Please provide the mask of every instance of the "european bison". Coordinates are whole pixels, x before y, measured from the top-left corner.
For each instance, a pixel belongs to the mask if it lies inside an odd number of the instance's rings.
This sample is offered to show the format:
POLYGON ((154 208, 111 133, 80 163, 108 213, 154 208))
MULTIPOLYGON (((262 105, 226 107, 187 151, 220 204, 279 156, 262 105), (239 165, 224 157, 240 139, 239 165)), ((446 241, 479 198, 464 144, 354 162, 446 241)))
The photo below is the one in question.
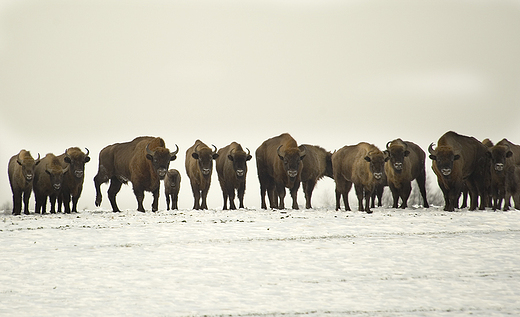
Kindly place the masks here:
POLYGON ((475 138, 457 134, 453 131, 449 131, 439 138, 436 150, 431 143, 428 149, 432 163, 432 168, 437 176, 438 183, 443 193, 445 202, 445 211, 454 211, 458 206, 458 202, 464 183, 468 189, 471 201, 469 210, 476 210, 478 197, 481 196, 480 209, 485 209, 487 197, 487 183, 489 183, 489 171, 487 151, 487 147, 475 138))
POLYGON ((22 206, 22 197, 23 195, 24 214, 29 214, 29 200, 33 187, 33 183, 35 166, 40 163, 40 156, 38 153, 38 158, 34 160, 29 151, 21 150, 18 154, 11 157, 8 166, 8 175, 13 195, 13 215, 20 215, 22 206))
MULTIPOLYGON (((512 143, 505 138, 489 149, 488 155, 491 161, 491 188, 493 199, 493 209, 496 210, 501 208, 502 200, 504 200, 504 211, 509 210, 511 196, 516 195, 518 183, 517 185, 515 174, 516 167, 520 165, 520 146, 512 143)), ((515 206, 517 203, 515 200, 515 206)))
POLYGON ((199 210, 200 209, 208 209, 206 200, 210 185, 213 166, 213 160, 217 159, 219 155, 216 152, 217 149, 213 144, 214 150, 211 149, 200 140, 197 140, 186 152, 186 156, 185 165, 187 174, 190 180, 192 190, 194 198, 194 204, 193 209, 199 210))
POLYGON ((58 200, 58 212, 61 212, 61 203, 63 203, 65 213, 70 213, 71 211, 70 202, 72 197, 72 212, 77 212, 77 204, 83 188, 85 164, 90 161, 89 152, 88 148, 84 154, 78 147, 71 147, 58 157, 61 163, 62 167, 70 166, 69 173, 65 174, 63 181, 62 188, 58 200))
POLYGON ((49 197, 50 205, 51 207, 50 212, 55 214, 55 203, 62 187, 64 175, 69 171, 70 166, 62 167, 59 159, 54 154, 50 153, 45 156, 35 168, 35 171, 33 187, 36 202, 35 207, 35 212, 45 214, 46 212, 46 207, 47 197, 49 197))
POLYGON ((370 207, 370 198, 377 185, 382 183, 384 171, 385 155, 375 145, 363 142, 356 145, 345 146, 337 151, 332 155, 332 161, 334 178, 336 185, 336 210, 340 210, 340 204, 341 196, 343 196, 345 210, 350 210, 348 199, 348 194, 353 184, 354 184, 358 201, 359 211, 365 211, 372 214, 370 207), (365 198, 365 204, 363 208, 363 198, 365 198))
POLYGON ((165 194, 166 198, 167 210, 170 210, 170 198, 171 200, 171 210, 178 210, 178 196, 180 189, 181 176, 178 170, 174 169, 170 169, 167 173, 164 179, 165 194))
POLYGON ((169 167, 170 162, 176 159, 176 155, 179 150, 177 146, 176 151, 172 152, 166 147, 163 139, 159 137, 138 137, 129 142, 112 144, 102 149, 99 155, 99 167, 98 172, 94 179, 96 191, 96 206, 100 206, 102 199, 100 188, 101 184, 111 181, 108 191, 108 197, 112 206, 113 212, 120 212, 116 202, 116 196, 122 185, 131 182, 133 186, 133 190, 138 203, 137 211, 145 212, 143 204, 144 192, 148 191, 153 193, 152 211, 158 211, 158 201, 160 186, 160 180, 164 179, 169 167))
POLYGON ((301 149, 298 147, 297 142, 287 132, 278 136, 269 139, 263 142, 256 150, 256 155, 257 171, 260 183, 261 195, 261 209, 267 209, 265 197, 267 191, 271 209, 284 209, 285 187, 289 188, 293 202, 292 209, 298 209, 297 196, 297 192, 300 185, 301 172, 303 168, 302 161, 306 154, 305 146, 301 149))
POLYGON ((317 181, 326 176, 333 178, 332 159, 332 153, 318 146, 305 144, 300 146, 301 150, 305 149, 306 154, 302 161, 303 167, 301 173, 301 181, 306 201, 306 209, 312 209, 311 200, 312 194, 317 181))
POLYGON ((423 200, 424 209, 429 207, 426 196, 426 191, 425 152, 419 146, 412 142, 400 140, 399 138, 387 143, 385 152, 387 153, 388 158, 385 164, 385 172, 387 177, 387 181, 393 197, 393 208, 398 208, 399 197, 402 201, 400 208, 404 209, 407 208, 407 202, 412 189, 411 182, 415 179, 419 187, 423 200))
POLYGON ((235 196, 235 190, 237 190, 237 194, 239 201, 239 208, 244 208, 244 202, 243 204, 246 184, 247 166, 246 162, 252 158, 248 149, 247 150, 247 154, 239 143, 234 142, 222 148, 217 151, 218 157, 216 160, 216 168, 220 185, 222 190, 224 203, 223 204, 223 210, 227 210, 227 201, 229 197, 229 208, 234 211, 236 207, 234 200, 235 196))

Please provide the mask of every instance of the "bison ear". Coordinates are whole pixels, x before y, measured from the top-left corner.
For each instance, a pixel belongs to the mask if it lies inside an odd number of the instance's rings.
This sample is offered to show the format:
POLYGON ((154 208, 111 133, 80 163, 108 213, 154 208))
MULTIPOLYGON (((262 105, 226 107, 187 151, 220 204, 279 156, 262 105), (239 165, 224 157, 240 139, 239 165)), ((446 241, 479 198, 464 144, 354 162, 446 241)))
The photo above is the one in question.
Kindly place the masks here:
POLYGON ((251 155, 247 155, 246 157, 246 161, 248 161, 252 159, 252 156, 251 155))
POLYGON ((437 158, 435 155, 431 154, 430 153, 429 158, 433 161, 435 161, 437 158))
POLYGON ((213 152, 212 157, 215 161, 219 156, 219 154, 215 153, 214 154, 213 152))
POLYGON ((177 157, 176 155, 173 155, 170 157, 170 161, 174 161, 177 157))
POLYGON ((151 161, 153 161, 153 156, 149 154, 146 154, 146 158, 151 161))
POLYGON ((69 164, 71 163, 71 161, 70 157, 66 156, 65 155, 64 160, 65 162, 69 164))
POLYGON ((409 156, 410 152, 411 151, 406 150, 405 152, 404 150, 404 155, 405 157, 409 156))
POLYGON ((512 156, 513 155, 512 151, 508 151, 506 154, 506 158, 508 158, 512 156))
POLYGON ((88 156, 86 157, 85 158, 85 163, 86 163, 90 161, 90 157, 88 156))
POLYGON ((197 160, 199 159, 199 157, 198 153, 194 153, 196 152, 192 153, 192 157, 197 160))
POLYGON ((460 159, 460 155, 456 154, 455 156, 454 154, 454 160, 456 160, 460 159))
POLYGON ((230 161, 233 161, 234 160, 232 155, 229 155, 227 156, 230 161))
POLYGON ((364 158, 367 162, 371 162, 371 160, 369 156, 365 156, 364 158))

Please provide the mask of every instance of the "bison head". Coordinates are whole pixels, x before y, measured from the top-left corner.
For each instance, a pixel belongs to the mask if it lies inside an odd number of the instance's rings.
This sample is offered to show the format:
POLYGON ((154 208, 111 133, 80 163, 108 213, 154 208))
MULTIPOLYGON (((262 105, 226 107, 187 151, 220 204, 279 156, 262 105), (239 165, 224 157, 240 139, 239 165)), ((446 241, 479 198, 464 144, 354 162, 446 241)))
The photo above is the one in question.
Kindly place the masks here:
POLYGON ((195 148, 193 154, 192 152, 192 157, 198 161, 199 168, 203 176, 207 178, 211 176, 213 161, 218 158, 219 154, 217 154, 217 149, 213 144, 214 150, 213 152, 209 147, 205 146, 199 149, 199 143, 195 148))
POLYGON ((368 155, 364 157, 365 161, 369 162, 369 167, 370 171, 376 180, 379 181, 383 179, 384 171, 384 166, 386 159, 385 154, 382 152, 378 150, 374 151, 372 151, 367 154, 368 155))
POLYGON ((388 142, 386 146, 385 154, 387 155, 386 160, 389 160, 392 167, 396 173, 401 173, 403 169, 404 159, 411 153, 407 148, 407 144, 400 139, 396 139, 396 140, 388 142))
POLYGON ((180 176, 177 170, 172 169, 167 172, 167 176, 170 181, 169 180, 169 185, 172 189, 177 187, 177 183, 180 183, 180 176))
POLYGON ((85 164, 90 161, 89 152, 88 148, 86 148, 86 154, 82 152, 79 148, 70 148, 65 151, 65 156, 64 161, 69 164, 71 170, 73 174, 73 176, 79 179, 83 178, 84 174, 85 164))
POLYGON ((434 161, 438 169, 445 178, 451 175, 453 169, 454 161, 459 160, 460 158, 460 154, 454 152, 452 148, 448 146, 438 146, 434 151, 433 147, 433 143, 431 143, 428 149, 430 156, 429 156, 432 161, 434 161))
POLYGON ((169 163, 176 159, 176 155, 179 150, 178 146, 176 144, 176 151, 172 152, 168 149, 164 147, 157 147, 153 151, 149 149, 149 143, 146 147, 146 158, 151 161, 153 170, 155 171, 161 180, 163 180, 169 168, 169 163))
POLYGON ((17 162, 22 168, 22 174, 26 182, 28 182, 28 183, 32 181, 34 176, 34 167, 40 163, 40 154, 38 154, 38 158, 35 160, 29 155, 22 158, 21 159, 18 155, 17 162))
POLYGON ((287 174, 290 179, 294 179, 299 173, 302 159, 306 156, 306 148, 302 144, 301 148, 291 148, 287 149, 282 152, 280 151, 281 145, 277 149, 277 153, 279 157, 283 162, 283 166, 287 174))
POLYGON ((69 164, 67 167, 63 168, 62 169, 61 165, 47 164, 45 171, 49 176, 50 178, 50 182, 52 187, 55 191, 59 191, 61 188, 64 174, 68 172, 70 168, 69 164))
POLYGON ((232 162, 233 166, 233 170, 234 170, 237 177, 238 178, 244 178, 247 172, 247 168, 246 161, 248 161, 252 159, 249 149, 246 148, 247 152, 247 153, 242 150, 241 149, 237 150, 233 148, 228 156, 228 159, 232 162))
POLYGON ((500 173, 503 172, 506 162, 507 158, 510 158, 513 154, 509 147, 509 145, 498 144, 494 146, 485 154, 491 159, 493 169, 496 173, 500 173))

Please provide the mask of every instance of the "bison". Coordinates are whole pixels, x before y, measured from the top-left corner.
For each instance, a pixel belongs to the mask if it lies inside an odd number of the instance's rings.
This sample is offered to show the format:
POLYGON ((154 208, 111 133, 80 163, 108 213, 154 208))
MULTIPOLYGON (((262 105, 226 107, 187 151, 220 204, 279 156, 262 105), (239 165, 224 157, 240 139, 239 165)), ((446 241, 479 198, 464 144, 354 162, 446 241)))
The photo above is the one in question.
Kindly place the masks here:
POLYGON ((178 196, 180 189, 181 176, 178 170, 174 169, 170 169, 167 173, 164 179, 164 183, 165 193, 166 198, 167 210, 170 210, 170 198, 171 200, 171 210, 178 210, 178 196))
POLYGON ((385 173, 387 177, 387 181, 393 197, 393 208, 398 208, 399 197, 402 201, 400 208, 404 209, 407 208, 407 202, 412 189, 411 182, 415 179, 422 195, 424 209, 429 207, 426 196, 426 189, 425 152, 419 146, 412 142, 402 140, 399 138, 387 143, 385 152, 388 158, 385 164, 385 173))
POLYGON ((8 175, 13 196, 13 215, 20 215, 22 206, 22 197, 23 195, 24 214, 29 214, 29 200, 33 187, 34 172, 35 168, 40 162, 40 156, 38 153, 38 157, 35 161, 29 151, 21 150, 18 154, 11 157, 8 166, 8 175))
POLYGON ((312 209, 311 200, 312 194, 317 181, 325 176, 333 178, 332 159, 332 155, 333 154, 318 146, 305 144, 300 146, 301 150, 305 149, 306 154, 302 161, 303 167, 301 173, 301 181, 306 201, 306 209, 312 209))
POLYGON ((363 142, 356 145, 345 146, 337 151, 332 155, 332 161, 334 178, 336 185, 336 210, 340 210, 340 204, 341 196, 343 196, 345 210, 350 210, 348 199, 348 194, 353 184, 354 184, 358 201, 359 211, 365 211, 368 213, 372 213, 370 206, 371 193, 375 190, 376 186, 381 184, 383 180, 384 168, 386 156, 375 145, 363 142), (365 198, 365 204, 363 208, 363 198, 365 198))
POLYGON ((223 210, 227 210, 227 201, 229 197, 229 209, 234 210, 237 208, 234 201, 236 189, 239 202, 239 208, 244 208, 244 197, 246 184, 247 166, 246 162, 252 159, 249 149, 246 148, 247 154, 243 149, 241 145, 233 141, 232 143, 218 150, 218 156, 216 160, 216 169, 223 196, 223 210))
POLYGON ((217 149, 213 144, 214 150, 210 148, 200 140, 197 140, 186 152, 186 158, 185 162, 186 172, 190 180, 192 190, 194 198, 194 204, 193 209, 199 210, 200 209, 208 209, 206 200, 210 185, 213 166, 213 160, 216 160, 220 155, 216 153, 217 149))
POLYGON ((61 204, 63 203, 65 213, 70 213, 71 211, 70 202, 72 197, 72 212, 77 212, 77 204, 83 188, 85 164, 90 161, 89 150, 86 148, 86 153, 82 152, 78 147, 71 147, 58 157, 61 163, 62 167, 70 166, 70 171, 64 177, 61 191, 58 200, 58 212, 61 212, 61 204))
POLYGON ((50 153, 45 156, 35 168, 35 171, 33 187, 36 202, 35 207, 35 212, 45 214, 46 212, 46 205, 47 197, 49 197, 51 209, 50 208, 50 213, 55 213, 55 206, 56 200, 62 188, 64 176, 69 170, 70 166, 63 167, 59 159, 54 154, 50 153))
POLYGON ((289 188, 293 202, 292 209, 299 209, 297 201, 297 194, 300 184, 300 179, 303 166, 302 161, 306 154, 306 147, 299 148, 296 142, 289 133, 285 133, 269 139, 263 142, 257 149, 255 153, 257 166, 257 171, 260 183, 261 197, 261 209, 268 209, 264 198, 267 192, 271 209, 284 209, 285 188, 289 188))
POLYGON ((443 193, 445 204, 444 211, 454 211, 458 206, 458 202, 464 183, 467 187, 471 201, 469 210, 475 210, 477 207, 477 202, 479 195, 481 198, 480 205, 480 209, 485 209, 487 198, 487 183, 489 183, 489 175, 488 158, 487 154, 488 148, 475 138, 458 134, 452 131, 449 131, 439 138, 436 149, 433 148, 433 142, 428 149, 432 163, 432 168, 437 177, 438 183, 443 193))
POLYGON ((493 209, 495 210, 500 209, 502 200, 505 200, 503 209, 504 211, 509 210, 511 196, 516 194, 518 185, 515 179, 515 171, 517 166, 520 166, 520 146, 512 143, 506 139, 503 139, 489 149, 488 156, 491 162, 490 168, 491 176, 491 188, 493 199, 493 209))
POLYGON ((120 212, 116 202, 116 196, 122 185, 131 182, 133 186, 133 190, 138 203, 137 211, 145 212, 143 204, 144 192, 148 191, 153 193, 152 212, 158 211, 158 201, 160 186, 160 180, 164 179, 168 170, 170 162, 176 159, 179 148, 172 152, 167 148, 163 139, 159 137, 138 137, 129 142, 112 144, 102 149, 99 155, 99 165, 98 172, 94 179, 96 191, 96 198, 95 202, 96 206, 100 206, 102 199, 100 188, 101 184, 111 181, 108 191, 108 197, 114 212, 120 212))

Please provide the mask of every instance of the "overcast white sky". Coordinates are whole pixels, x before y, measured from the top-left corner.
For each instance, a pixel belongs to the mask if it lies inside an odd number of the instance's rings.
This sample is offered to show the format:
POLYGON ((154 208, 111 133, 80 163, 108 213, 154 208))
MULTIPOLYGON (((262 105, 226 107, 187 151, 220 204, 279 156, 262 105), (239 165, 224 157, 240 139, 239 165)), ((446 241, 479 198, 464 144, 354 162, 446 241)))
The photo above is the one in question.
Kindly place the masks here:
MULTIPOLYGON (((98 153, 106 145, 130 140, 139 135, 162 136, 171 149, 178 143, 181 156, 170 165, 183 173, 180 208, 192 207, 191 190, 184 172, 184 152, 197 138, 221 148, 235 140, 253 151, 266 139, 284 132, 290 132, 299 143, 318 144, 332 151, 344 145, 367 141, 382 147, 390 140, 398 137, 416 142, 425 149, 449 129, 481 139, 488 137, 496 142, 504 137, 520 144, 520 2, 495 0, 483 1, 420 1, 245 0, 227 1, 192 0, 180 1, 139 0, 129 1, 21 1, 0 1, 0 162, 6 167, 0 171, 0 205, 12 201, 7 175, 7 161, 22 148, 44 155, 49 152, 60 154, 69 146, 89 147, 92 159, 87 168, 84 192, 79 208, 94 208, 94 191, 92 179, 97 171, 98 153)), ((250 164, 246 205, 259 206, 259 192, 254 159, 250 164)), ((215 172, 208 204, 210 208, 222 207, 222 200, 215 172)), ((121 208, 136 208, 131 187, 122 187, 119 200, 121 208)), ((106 195, 107 186, 103 186, 104 208, 110 208, 106 195)), ((146 194, 145 208, 150 209, 150 194, 146 194)), ((162 193, 160 208, 165 205, 162 193)))

